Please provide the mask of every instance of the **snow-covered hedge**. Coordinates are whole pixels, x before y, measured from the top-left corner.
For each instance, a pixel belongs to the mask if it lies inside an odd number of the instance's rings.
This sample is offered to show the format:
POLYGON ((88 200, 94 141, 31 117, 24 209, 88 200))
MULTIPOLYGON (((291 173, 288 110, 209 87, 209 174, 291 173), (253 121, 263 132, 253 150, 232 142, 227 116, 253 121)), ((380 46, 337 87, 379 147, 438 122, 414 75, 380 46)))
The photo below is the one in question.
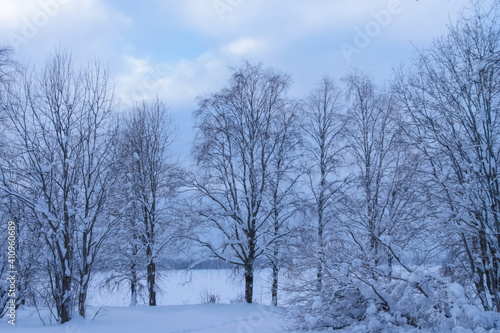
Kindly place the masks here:
POLYGON ((500 314, 495 312, 487 312, 481 309, 481 305, 477 300, 466 294, 464 287, 432 272, 421 271, 417 272, 400 274, 389 279, 382 278, 361 280, 351 277, 341 281, 329 280, 321 293, 317 292, 315 296, 296 298, 290 307, 288 314, 292 323, 293 329, 314 330, 326 329, 333 330, 348 328, 354 332, 405 332, 409 331, 438 332, 496 332, 500 327, 500 314))

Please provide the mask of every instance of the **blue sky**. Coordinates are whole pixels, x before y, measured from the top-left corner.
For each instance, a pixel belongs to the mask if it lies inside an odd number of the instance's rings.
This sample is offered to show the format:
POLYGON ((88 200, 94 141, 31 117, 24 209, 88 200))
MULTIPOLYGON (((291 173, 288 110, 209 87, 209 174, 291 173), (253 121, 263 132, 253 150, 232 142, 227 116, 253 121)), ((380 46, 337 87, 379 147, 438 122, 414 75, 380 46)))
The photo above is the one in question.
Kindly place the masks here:
POLYGON ((0 44, 13 46, 19 59, 36 64, 41 63, 56 46, 71 48, 75 62, 82 63, 95 56, 108 63, 116 83, 116 92, 125 108, 143 96, 147 98, 158 95, 165 98, 176 118, 180 132, 180 142, 188 142, 191 137, 191 113, 196 107, 195 96, 219 89, 224 85, 230 74, 229 67, 240 65, 242 59, 257 61, 291 74, 294 82, 290 94, 298 99, 313 88, 325 73, 339 79, 353 66, 368 72, 380 82, 389 78, 392 68, 409 58, 414 48, 412 44, 424 47, 446 31, 446 24, 456 19, 458 13, 468 5, 468 0, 349 0, 142 0, 0 0, 0 44))

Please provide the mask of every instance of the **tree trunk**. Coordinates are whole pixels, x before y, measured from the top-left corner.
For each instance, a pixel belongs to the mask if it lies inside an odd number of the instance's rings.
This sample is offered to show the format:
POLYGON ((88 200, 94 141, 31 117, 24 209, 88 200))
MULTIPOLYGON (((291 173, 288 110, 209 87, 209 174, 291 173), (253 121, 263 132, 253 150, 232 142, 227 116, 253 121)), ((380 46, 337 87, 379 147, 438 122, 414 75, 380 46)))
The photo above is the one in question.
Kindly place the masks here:
POLYGON ((278 264, 274 263, 273 264, 273 274, 272 293, 272 304, 273 306, 277 306, 278 292, 278 281, 279 269, 278 264))
POLYGON ((86 314, 86 308, 85 306, 86 300, 88 293, 88 289, 90 274, 90 268, 89 266, 85 264, 84 269, 80 277, 80 287, 78 301, 78 305, 79 315, 85 318, 86 314))
MULTIPOLYGON (((273 279, 271 292, 272 296, 272 305, 277 307, 278 290, 278 286, 279 268, 280 262, 278 257, 280 253, 279 248, 280 243, 275 241, 274 248, 272 264, 273 271, 272 275, 273 279)), ((279 229, 278 210, 275 210, 274 223, 274 236, 275 238, 279 237, 279 229)), ((274 207, 278 207, 277 190, 274 193, 274 207)))
POLYGON ((88 253, 89 249, 87 245, 88 243, 88 233, 84 231, 82 237, 82 264, 80 276, 80 287, 78 301, 78 305, 79 315, 85 318, 85 304, 87 295, 88 285, 88 281, 90 273, 90 270, 88 262, 88 253))
POLYGON ((63 275, 62 284, 62 299, 60 311, 61 324, 63 324, 71 319, 71 307, 71 276, 63 275))
POLYGON ((79 294, 79 299, 78 303, 79 315, 85 318, 85 305, 87 294, 87 288, 81 287, 79 294))
POLYGON ((148 265, 147 268, 147 280, 149 295, 149 306, 156 306, 156 301, 155 282, 156 266, 154 262, 151 260, 148 265))
POLYGON ((245 299, 247 303, 252 303, 253 297, 253 278, 254 280, 253 273, 253 268, 247 268, 245 272, 245 299))
POLYGON ((317 291, 321 291, 322 290, 323 278, 323 270, 324 252, 323 229, 323 223, 322 206, 321 208, 322 203, 320 203, 320 208, 318 222, 318 252, 317 275, 317 291))
POLYGON ((131 301, 130 306, 136 306, 137 304, 137 276, 136 265, 132 263, 131 270, 130 290, 131 292, 131 301))
MULTIPOLYGON (((73 232, 71 226, 74 225, 74 220, 70 219, 68 212, 68 208, 65 200, 64 211, 64 229, 63 229, 65 233, 64 238, 64 250, 66 250, 65 256, 61 258, 62 278, 61 291, 62 295, 61 304, 61 311, 60 316, 62 324, 71 320, 72 316, 72 299, 71 295, 72 275, 72 269, 73 249, 71 245, 71 239, 73 232)), ((65 199, 69 196, 65 194, 65 199)))
POLYGON ((388 265, 388 278, 390 282, 392 280, 393 264, 393 258, 391 253, 388 253, 388 259, 387 257, 388 265))

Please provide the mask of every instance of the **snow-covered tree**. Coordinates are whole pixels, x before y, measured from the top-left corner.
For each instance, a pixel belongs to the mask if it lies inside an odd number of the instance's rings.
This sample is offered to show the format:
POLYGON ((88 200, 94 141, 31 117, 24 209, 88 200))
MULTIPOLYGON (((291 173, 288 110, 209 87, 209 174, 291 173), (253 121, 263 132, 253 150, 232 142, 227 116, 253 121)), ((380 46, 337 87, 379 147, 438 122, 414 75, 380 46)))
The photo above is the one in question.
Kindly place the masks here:
POLYGON ((290 102, 289 106, 283 108, 282 113, 277 116, 275 125, 278 130, 276 140, 275 152, 272 159, 268 193, 266 193, 267 204, 272 211, 267 233, 263 236, 268 250, 265 254, 272 269, 271 304, 277 307, 278 303, 279 276, 283 264, 282 260, 283 254, 289 244, 290 237, 297 229, 293 222, 293 218, 297 215, 299 198, 297 194, 300 177, 302 173, 300 169, 300 158, 302 138, 300 131, 299 118, 300 110, 296 102, 290 102))
POLYGON ((448 232, 449 254, 446 265, 453 276, 466 286, 470 283, 485 310, 500 311, 499 257, 500 245, 500 182, 498 168, 500 160, 500 120, 499 116, 500 96, 500 5, 496 2, 475 1, 472 10, 460 19, 457 24, 451 26, 448 34, 434 41, 431 49, 420 51, 408 72, 399 75, 397 89, 408 119, 408 132, 421 152, 422 159, 427 161, 433 199, 440 203, 443 222, 448 232))
POLYGON ((106 73, 98 62, 91 63, 87 70, 78 71, 74 69, 70 54, 58 50, 41 69, 26 69, 20 78, 16 89, 9 95, 5 108, 14 134, 10 141, 11 159, 6 167, 8 174, 3 179, 3 189, 5 194, 23 203, 30 212, 35 228, 44 242, 43 255, 52 296, 57 312, 57 318, 62 324, 72 318, 75 275, 78 271, 79 295, 79 310, 81 315, 85 314, 85 299, 93 263, 101 242, 109 227, 110 220, 104 218, 104 206, 111 175, 107 167, 109 162, 107 158, 109 143, 107 122, 113 103, 111 86, 106 73))
MULTIPOLYGON (((324 182, 327 187, 318 182, 308 197, 314 204, 315 217, 321 216, 317 207, 323 207, 322 225, 320 234, 301 233, 295 257, 300 258, 301 252, 320 258, 321 268, 308 266, 307 258, 298 261, 296 270, 302 270, 301 274, 294 274, 295 288, 292 292, 294 302, 291 313, 298 319, 298 326, 304 328, 334 328, 338 329, 359 323, 364 319, 382 326, 387 323, 376 318, 381 314, 396 321, 415 323, 423 311, 418 310, 421 297, 430 305, 428 291, 438 285, 434 280, 424 281, 428 276, 415 283, 413 276, 432 244, 427 225, 432 212, 426 204, 420 184, 418 156, 410 143, 405 140, 398 111, 391 94, 377 88, 365 74, 355 71, 343 79, 344 89, 336 88, 338 103, 332 116, 330 146, 321 143, 321 138, 329 138, 318 130, 314 147, 317 156, 330 156, 330 164, 324 162, 317 165, 330 165, 330 174, 322 173, 320 168, 315 169, 317 174, 329 176, 324 182), (322 206, 317 204, 324 201, 325 194, 329 194, 327 203, 322 206), (322 153, 322 146, 335 148, 322 153), (340 103, 346 97, 344 113, 340 103), (320 189, 330 189, 322 195, 320 189), (318 272, 322 273, 319 282, 318 272), (425 288, 418 283, 426 284, 425 288)), ((318 129, 329 128, 316 125, 318 129)))
POLYGON ((311 254, 316 260, 316 285, 317 291, 321 292, 323 285, 323 281, 325 266, 325 257, 327 249, 327 243, 331 241, 332 231, 336 226, 332 225, 339 221, 336 217, 335 208, 340 196, 346 177, 339 174, 340 168, 344 162, 342 152, 345 147, 342 137, 345 122, 342 118, 343 107, 342 102, 342 92, 331 78, 325 77, 320 82, 317 88, 308 95, 304 103, 305 117, 303 121, 303 127, 305 135, 306 167, 308 195, 308 214, 315 222, 313 228, 316 234, 313 240, 316 253, 311 254))
POLYGON ((201 218, 201 227, 211 236, 197 239, 214 256, 244 269, 245 285, 245 300, 250 304, 253 300, 254 270, 256 260, 263 256, 269 248, 262 238, 268 231, 273 209, 266 205, 266 198, 276 174, 273 168, 274 159, 280 144, 283 139, 279 120, 288 104, 286 94, 290 81, 289 76, 271 69, 266 69, 260 65, 247 64, 234 69, 228 87, 204 97, 200 98, 199 107, 195 114, 197 134, 194 147, 194 153, 198 168, 197 175, 193 177, 193 185, 197 191, 200 208, 197 212, 201 218))
MULTIPOLYGON (((391 283, 393 279, 394 264, 398 267, 397 280, 407 283, 407 279, 401 274, 401 270, 412 275, 432 247, 432 241, 428 234, 427 224, 432 216, 433 212, 426 203, 426 197, 421 185, 419 157, 417 153, 405 135, 400 111, 392 93, 377 88, 368 76, 358 71, 354 71, 342 80, 345 84, 348 103, 348 118, 346 128, 347 149, 353 167, 354 175, 345 200, 346 206, 344 210, 346 229, 351 239, 352 249, 346 259, 353 264, 348 265, 348 273, 354 285, 363 284, 374 292, 363 296, 373 301, 377 310, 399 312, 412 322, 413 314, 409 303, 408 311, 398 308, 400 304, 389 296, 394 287, 391 283)), ((417 285, 413 292, 427 298, 426 293, 417 285)))
POLYGON ((92 270, 104 240, 108 236, 119 216, 119 209, 109 206, 111 190, 117 178, 115 170, 116 158, 114 147, 117 143, 116 125, 112 121, 112 113, 115 106, 112 83, 110 81, 108 72, 102 64, 96 61, 89 64, 87 68, 81 72, 82 92, 82 112, 80 116, 77 135, 81 138, 83 147, 81 153, 79 166, 78 193, 79 197, 76 223, 77 281, 79 285, 78 298, 78 311, 81 316, 85 318, 85 306, 92 270))
MULTIPOLYGON (((173 240, 179 237, 172 229, 176 221, 174 202, 181 180, 182 173, 171 152, 171 146, 175 138, 175 130, 172 119, 167 110, 165 103, 158 99, 151 102, 144 101, 136 105, 126 119, 120 137, 122 187, 128 206, 123 217, 125 228, 119 232, 126 231, 124 236, 128 239, 125 251, 128 259, 128 264, 130 271, 129 280, 131 285, 132 305, 137 302, 136 296, 139 279, 137 259, 141 258, 142 250, 145 257, 148 297, 150 306, 156 306, 157 276, 157 261, 166 247, 172 244, 173 240)), ((115 241, 119 241, 123 238, 118 237, 115 241)))

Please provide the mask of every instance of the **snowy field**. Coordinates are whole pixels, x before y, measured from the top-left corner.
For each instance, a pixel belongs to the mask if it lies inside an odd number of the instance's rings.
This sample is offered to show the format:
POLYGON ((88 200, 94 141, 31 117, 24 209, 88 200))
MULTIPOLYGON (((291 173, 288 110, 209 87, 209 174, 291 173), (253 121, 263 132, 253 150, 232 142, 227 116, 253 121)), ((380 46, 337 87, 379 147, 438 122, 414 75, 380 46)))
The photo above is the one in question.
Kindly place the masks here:
MULTIPOLYGON (((159 272, 157 303, 159 305, 176 305, 197 304, 202 303, 203 296, 208 293, 219 297, 218 302, 228 304, 236 302, 242 302, 244 294, 244 283, 242 274, 233 274, 231 269, 208 269, 204 270, 198 270, 186 271, 182 270, 172 271, 165 271, 159 272)), ((96 306, 128 306, 130 303, 130 295, 125 283, 119 290, 110 291, 109 289, 100 287, 100 282, 103 278, 103 274, 97 273, 92 283, 91 290, 89 294, 88 304, 96 306)), ((270 289, 271 285, 269 278, 270 270, 255 271, 254 301, 260 304, 269 305, 271 301, 270 289)), ((138 304, 145 304, 147 299, 141 300, 139 297, 138 304)))
MULTIPOLYGON (((257 305, 243 304, 212 304, 190 305, 164 306, 150 307, 146 306, 128 307, 103 307, 94 320, 77 318, 63 325, 53 325, 43 326, 37 316, 36 311, 30 309, 20 310, 17 324, 15 328, 3 321, 0 325, 0 332, 9 331, 21 333, 135 333, 145 332, 152 333, 158 332, 179 333, 215 333, 238 332, 245 333, 257 332, 262 333, 283 331, 280 326, 280 314, 270 312, 268 307, 257 305)), ((92 306, 89 310, 91 316, 98 309, 92 306)))
MULTIPOLYGON (((77 315, 68 323, 61 325, 50 321, 50 312, 46 309, 41 309, 40 314, 45 323, 43 324, 35 308, 24 308, 17 311, 16 327, 9 325, 4 317, 0 322, 0 332, 35 333, 157 333, 288 333, 286 319, 282 314, 283 308, 270 307, 270 291, 269 270, 256 271, 254 294, 254 304, 247 304, 243 302, 244 285, 242 276, 233 274, 230 269, 213 270, 174 271, 160 272, 159 277, 158 306, 152 307, 145 305, 146 299, 139 299, 139 306, 130 307, 130 297, 126 284, 117 290, 110 290, 103 287, 101 282, 106 275, 98 272, 92 282, 88 300, 87 319, 83 319, 77 315), (204 304, 207 294, 216 296, 217 304, 204 304)), ((414 329, 409 331, 403 329, 395 332, 414 332, 423 333, 428 331, 414 329)), ((366 333, 366 329, 352 330, 357 333, 366 333)), ((345 329, 335 331, 346 333, 351 331, 345 329)), ((279 297, 283 298, 282 292, 279 297)))
POLYGON ((231 270, 197 270, 190 272, 180 271, 162 272, 159 285, 162 291, 158 295, 158 307, 149 307, 144 305, 129 307, 130 300, 125 285, 116 292, 97 287, 103 275, 96 274, 88 302, 88 318, 84 320, 76 316, 71 322, 61 325, 50 323, 48 311, 42 311, 41 315, 45 319, 46 327, 42 323, 35 308, 18 309, 16 326, 9 325, 5 317, 0 323, 0 332, 9 331, 24 333, 107 333, 111 332, 130 333, 146 332, 207 333, 243 332, 247 333, 256 332, 263 333, 284 331, 282 319, 278 309, 269 308, 270 298, 266 272, 262 272, 257 275, 254 296, 258 304, 237 303, 242 298, 243 284, 241 277, 232 275, 231 270), (202 304, 203 296, 207 293, 217 295, 219 304, 202 304))

